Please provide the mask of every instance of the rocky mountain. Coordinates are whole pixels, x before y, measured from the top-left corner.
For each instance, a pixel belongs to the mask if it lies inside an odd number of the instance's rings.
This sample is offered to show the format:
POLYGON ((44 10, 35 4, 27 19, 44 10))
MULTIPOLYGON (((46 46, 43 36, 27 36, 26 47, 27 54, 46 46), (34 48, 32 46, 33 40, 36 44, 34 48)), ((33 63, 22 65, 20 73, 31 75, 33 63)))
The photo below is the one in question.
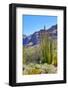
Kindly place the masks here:
POLYGON ((27 36, 26 35, 22 35, 23 38, 25 39, 27 36))
POLYGON ((54 39, 58 38, 57 37, 57 25, 53 25, 53 26, 46 30, 45 31, 45 27, 44 29, 40 29, 39 31, 35 32, 31 35, 29 36, 25 36, 27 37, 23 38, 23 45, 26 46, 30 46, 39 44, 40 40, 40 33, 45 34, 43 33, 50 34, 48 35, 54 39))

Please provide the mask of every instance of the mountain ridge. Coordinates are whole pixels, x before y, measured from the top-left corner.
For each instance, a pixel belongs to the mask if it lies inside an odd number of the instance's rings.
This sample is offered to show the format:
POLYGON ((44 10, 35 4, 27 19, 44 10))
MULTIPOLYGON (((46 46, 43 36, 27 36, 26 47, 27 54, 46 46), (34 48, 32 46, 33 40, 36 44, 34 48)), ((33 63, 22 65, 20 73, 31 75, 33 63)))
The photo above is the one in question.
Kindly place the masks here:
POLYGON ((52 25, 50 28, 46 30, 44 26, 44 29, 40 29, 39 31, 35 32, 34 33, 30 35, 25 37, 24 39, 23 37, 23 45, 25 46, 29 46, 32 45, 30 46, 39 44, 40 40, 39 36, 41 32, 42 33, 46 33, 51 35, 49 36, 55 39, 57 38, 57 23, 56 25, 52 25))

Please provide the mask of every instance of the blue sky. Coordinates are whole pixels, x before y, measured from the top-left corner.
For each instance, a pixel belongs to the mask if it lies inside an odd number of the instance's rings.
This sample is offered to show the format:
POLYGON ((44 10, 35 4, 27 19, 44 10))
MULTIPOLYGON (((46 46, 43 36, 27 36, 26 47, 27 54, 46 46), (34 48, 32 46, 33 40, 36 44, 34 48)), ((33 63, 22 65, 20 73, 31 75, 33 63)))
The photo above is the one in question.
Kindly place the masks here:
MULTIPOLYGON (((37 31, 39 31, 39 30, 44 28, 45 25, 46 29, 51 27, 53 25, 57 24, 57 16, 44 16, 30 15, 26 15, 22 16, 23 20, 22 20, 24 23, 24 27, 21 28, 25 29, 23 31, 24 35, 29 35, 37 31)), ((22 24, 22 26, 23 26, 23 25, 22 24)))

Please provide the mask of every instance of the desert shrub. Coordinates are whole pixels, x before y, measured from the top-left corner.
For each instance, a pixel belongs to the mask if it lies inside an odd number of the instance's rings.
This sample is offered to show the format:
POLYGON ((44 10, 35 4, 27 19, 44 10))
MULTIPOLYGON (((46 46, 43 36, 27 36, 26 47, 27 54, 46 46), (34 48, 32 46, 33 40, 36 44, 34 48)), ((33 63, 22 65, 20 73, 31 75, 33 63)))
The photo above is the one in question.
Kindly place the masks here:
POLYGON ((24 46, 23 45, 22 54, 22 63, 25 64, 26 64, 26 50, 24 46))
POLYGON ((26 47, 23 47, 23 63, 26 64, 27 64, 32 61, 33 55, 33 54, 32 50, 28 50, 30 49, 26 47))
POLYGON ((40 56, 40 51, 39 47, 35 46, 37 47, 27 47, 29 48, 25 47, 23 50, 23 62, 24 64, 33 63, 40 63, 40 59, 41 55, 40 56))
POLYGON ((58 72, 57 71, 57 67, 53 66, 55 65, 45 63, 43 64, 35 64, 31 63, 27 65, 24 65, 24 67, 23 74, 26 75, 39 74, 45 74, 50 73, 50 74, 58 72))
POLYGON ((42 65, 42 69, 46 71, 46 73, 52 73, 50 74, 55 73, 57 72, 57 69, 54 65, 50 64, 46 64, 46 63, 42 65))
POLYGON ((23 71, 23 74, 27 75, 36 74, 40 74, 41 73, 41 69, 40 68, 36 68, 35 65, 36 64, 29 64, 31 65, 27 65, 23 71))

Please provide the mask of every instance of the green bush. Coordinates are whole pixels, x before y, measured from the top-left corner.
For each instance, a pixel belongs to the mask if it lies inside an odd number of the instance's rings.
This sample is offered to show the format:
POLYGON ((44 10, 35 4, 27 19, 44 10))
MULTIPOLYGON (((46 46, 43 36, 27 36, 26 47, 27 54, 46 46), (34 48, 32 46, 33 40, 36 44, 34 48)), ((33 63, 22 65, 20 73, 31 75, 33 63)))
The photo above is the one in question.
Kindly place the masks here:
POLYGON ((50 74, 58 72, 57 71, 57 67, 53 66, 55 65, 45 63, 43 64, 35 64, 31 63, 29 64, 24 66, 23 75, 27 75, 38 74, 45 74, 50 73, 50 74))

